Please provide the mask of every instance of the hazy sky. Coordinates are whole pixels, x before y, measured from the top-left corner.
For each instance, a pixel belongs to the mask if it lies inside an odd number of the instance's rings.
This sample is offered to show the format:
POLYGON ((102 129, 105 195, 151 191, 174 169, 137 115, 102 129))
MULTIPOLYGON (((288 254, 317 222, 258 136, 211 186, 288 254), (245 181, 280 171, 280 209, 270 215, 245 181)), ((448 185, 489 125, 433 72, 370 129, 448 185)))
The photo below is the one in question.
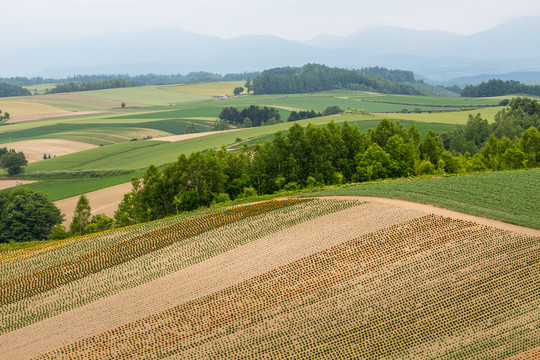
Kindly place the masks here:
POLYGON ((540 15, 540 1, 536 0, 382 0, 225 0, 11 0, 2 0, 0 27, 0 45, 6 45, 30 43, 52 38, 56 40, 111 32, 138 29, 174 27, 188 31, 227 38, 250 34, 270 34, 293 40, 305 40, 321 34, 347 35, 364 28, 380 25, 388 25, 422 30, 433 29, 449 31, 462 34, 469 34, 484 30, 514 18, 540 15))

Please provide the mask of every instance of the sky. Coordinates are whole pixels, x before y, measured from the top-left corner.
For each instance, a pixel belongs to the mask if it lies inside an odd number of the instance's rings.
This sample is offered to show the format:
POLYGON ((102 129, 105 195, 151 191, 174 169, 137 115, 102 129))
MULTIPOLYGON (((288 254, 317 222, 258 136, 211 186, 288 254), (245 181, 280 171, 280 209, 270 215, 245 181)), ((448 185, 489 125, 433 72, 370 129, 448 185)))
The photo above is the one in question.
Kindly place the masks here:
POLYGON ((536 0, 450 0, 334 0, 328 1, 314 0, 99 0, 2 0, 0 28, 0 45, 21 45, 46 42, 53 39, 57 42, 67 39, 142 29, 176 28, 196 33, 227 38, 249 35, 274 35, 291 40, 307 40, 321 34, 338 35, 348 35, 362 29, 381 25, 423 30, 440 30, 463 34, 471 34, 484 30, 515 18, 540 15, 540 1, 536 0))

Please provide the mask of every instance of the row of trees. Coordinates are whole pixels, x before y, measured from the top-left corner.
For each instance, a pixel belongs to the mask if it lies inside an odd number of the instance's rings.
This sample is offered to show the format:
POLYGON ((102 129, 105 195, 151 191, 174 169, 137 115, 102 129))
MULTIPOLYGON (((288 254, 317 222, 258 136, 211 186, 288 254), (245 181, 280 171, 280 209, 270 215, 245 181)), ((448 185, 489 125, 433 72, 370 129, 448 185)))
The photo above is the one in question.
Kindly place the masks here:
POLYGON ((58 93, 84 91, 106 89, 116 88, 131 87, 137 86, 134 81, 128 81, 121 79, 116 78, 114 79, 102 80, 98 81, 86 82, 71 82, 63 84, 60 84, 51 89, 47 90, 47 94, 58 93))
POLYGON ((356 126, 345 123, 341 126, 332 122, 320 128, 311 124, 306 127, 294 124, 285 136, 279 131, 271 141, 250 148, 246 145, 237 152, 228 152, 223 148, 217 152, 211 149, 205 153, 197 152, 189 156, 181 155, 177 161, 168 165, 161 172, 155 165, 148 168, 142 179, 132 179, 133 190, 125 196, 114 219, 121 225, 153 220, 213 203, 258 194, 271 194, 284 189, 291 190, 318 184, 334 184, 427 174, 461 173, 494 169, 517 169, 537 166, 540 162, 540 133, 534 126, 524 132, 521 138, 514 142, 506 137, 498 140, 493 134, 481 151, 473 156, 467 153, 455 155, 444 149, 441 139, 435 132, 429 131, 423 139, 414 123, 407 128, 398 122, 382 120, 376 128, 362 134, 356 126))
POLYGON ((358 70, 350 70, 338 68, 332 68, 324 65, 314 64, 308 64, 301 67, 282 67, 263 71, 260 76, 246 82, 248 92, 252 91, 256 94, 280 94, 303 93, 341 89, 373 91, 384 93, 415 95, 422 95, 423 93, 412 86, 368 75, 358 70))
MULTIPOLYGON (((236 107, 227 107, 223 108, 219 116, 218 122, 214 125, 213 130, 223 130, 229 128, 227 124, 234 125, 240 127, 253 127, 276 124, 282 122, 280 113, 277 109, 265 107, 261 108, 258 106, 252 105, 239 111, 236 107)), ((315 112, 314 110, 306 111, 292 111, 286 121, 289 122, 342 113, 344 111, 337 106, 329 106, 322 112, 315 112)))
POLYGON ((524 94, 540 96, 540 85, 526 85, 514 80, 505 81, 498 79, 492 79, 487 82, 483 82, 478 85, 466 85, 461 92, 461 96, 466 97, 483 97, 500 96, 512 94, 524 94))
POLYGON ((518 97, 510 100, 507 107, 496 114, 495 121, 491 124, 479 114, 475 116, 470 115, 466 126, 463 127, 458 125, 454 131, 449 133, 442 133, 441 138, 445 148, 455 154, 464 153, 468 152, 472 155, 478 153, 492 135, 499 139, 506 137, 516 142, 528 128, 533 127, 540 128, 540 103, 534 99, 523 97, 518 97))
POLYGON ((247 108, 242 109, 241 111, 234 107, 227 107, 223 108, 218 118, 227 122, 232 125, 246 127, 256 127, 267 124, 273 124, 282 122, 281 120, 281 116, 278 110, 274 108, 265 107, 261 108, 258 106, 252 105, 247 108))
POLYGON ((28 96, 32 94, 26 89, 16 85, 9 84, 4 82, 0 82, 0 97, 22 96, 28 96))
POLYGON ((200 71, 198 72, 191 72, 185 75, 179 74, 160 75, 151 73, 138 75, 120 74, 106 74, 84 75, 76 75, 65 78, 21 77, 0 78, 0 82, 4 82, 8 84, 20 86, 27 86, 41 84, 60 84, 72 82, 92 82, 115 79, 122 79, 128 81, 134 81, 138 86, 149 85, 161 85, 185 83, 205 82, 226 81, 244 81, 249 78, 253 78, 261 74, 257 72, 231 73, 223 75, 209 72, 200 71))
POLYGON ((396 82, 403 83, 412 83, 416 82, 416 81, 413 71, 398 70, 392 70, 382 67, 376 66, 374 67, 361 68, 359 71, 363 73, 371 76, 380 78, 396 82))

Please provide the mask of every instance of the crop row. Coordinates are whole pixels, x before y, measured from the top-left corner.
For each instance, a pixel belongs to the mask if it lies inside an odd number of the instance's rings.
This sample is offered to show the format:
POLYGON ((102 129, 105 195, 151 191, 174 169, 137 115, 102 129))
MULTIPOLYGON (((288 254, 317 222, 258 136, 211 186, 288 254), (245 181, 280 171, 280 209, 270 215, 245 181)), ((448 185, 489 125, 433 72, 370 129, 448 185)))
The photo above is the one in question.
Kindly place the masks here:
POLYGON ((12 303, 33 295, 58 287, 111 267, 115 266, 196 235, 248 217, 295 204, 304 200, 287 199, 278 201, 270 201, 243 206, 191 219, 165 227, 121 241, 95 251, 89 252, 68 260, 0 284, 0 306, 12 303))
POLYGON ((247 358, 264 356, 309 358, 360 355, 366 358, 377 358, 391 355, 470 326, 475 323, 505 313, 517 304, 530 302, 540 290, 540 257, 516 251, 515 258, 501 266, 487 258, 484 265, 474 278, 460 278, 458 282, 443 278, 449 273, 437 274, 438 267, 449 267, 454 278, 459 278, 459 268, 452 257, 455 251, 450 244, 492 240, 502 249, 512 242, 537 246, 540 239, 514 235, 502 231, 478 226, 472 223, 433 216, 426 216, 363 236, 292 263, 210 295, 191 301, 157 314, 86 339, 45 355, 40 358, 70 357, 119 359, 139 356, 160 357, 173 354, 197 357, 225 357, 231 353, 247 358), (424 264, 423 273, 434 273, 434 284, 426 283, 414 284, 414 274, 403 268, 404 274, 391 272, 398 264, 413 258, 427 256, 436 249, 440 250, 438 262, 424 264), (384 282, 371 283, 368 291, 358 284, 382 268, 386 268, 384 282), (400 295, 400 285, 389 279, 398 276, 412 282, 411 290, 420 287, 422 291, 411 291, 400 295), (390 291, 397 293, 396 299, 386 298, 390 291))
MULTIPOLYGON (((17 329, 115 294, 127 289, 133 288, 196 264, 212 257, 226 252, 260 238, 308 221, 343 210, 355 207, 360 217, 373 212, 373 206, 354 200, 332 199, 317 199, 312 201, 299 203, 270 212, 247 218, 201 234, 152 252, 140 257, 70 283, 5 306, 0 308, 0 334, 17 329)), ((108 242, 100 238, 93 238, 98 242, 108 242)))
POLYGON ((0 282, 4 282, 51 266, 65 261, 89 252, 97 250, 115 243, 125 241, 135 236, 144 234, 151 231, 197 217, 206 214, 218 212, 218 209, 210 209, 200 213, 193 213, 176 217, 129 226, 118 229, 107 230, 102 232, 75 237, 10 251, 0 255, 0 282))

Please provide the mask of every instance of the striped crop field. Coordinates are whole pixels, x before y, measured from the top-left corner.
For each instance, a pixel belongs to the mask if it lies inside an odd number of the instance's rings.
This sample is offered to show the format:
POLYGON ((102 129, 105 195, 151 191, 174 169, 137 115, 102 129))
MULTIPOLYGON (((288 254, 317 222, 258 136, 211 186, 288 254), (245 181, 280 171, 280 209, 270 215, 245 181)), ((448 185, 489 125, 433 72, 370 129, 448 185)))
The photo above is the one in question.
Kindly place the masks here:
POLYGON ((158 221, 0 253, 0 359, 214 359, 292 358, 371 359, 531 359, 538 355, 540 337, 540 231, 491 221, 403 201, 343 197, 275 200, 189 214, 158 221))

